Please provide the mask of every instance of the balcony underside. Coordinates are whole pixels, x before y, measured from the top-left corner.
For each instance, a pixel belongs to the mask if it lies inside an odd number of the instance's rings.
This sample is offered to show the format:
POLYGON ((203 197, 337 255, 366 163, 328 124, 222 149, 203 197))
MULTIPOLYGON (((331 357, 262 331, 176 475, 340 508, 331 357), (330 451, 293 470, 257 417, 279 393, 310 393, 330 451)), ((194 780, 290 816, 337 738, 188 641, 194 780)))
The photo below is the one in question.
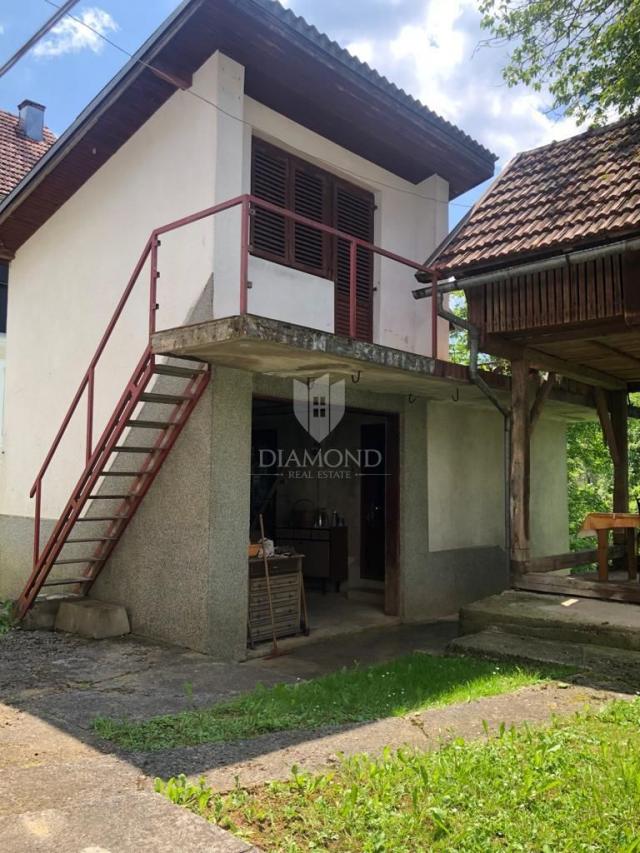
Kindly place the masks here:
MULTIPOLYGON (((245 314, 157 332, 152 339, 152 349, 157 356, 194 357, 215 365, 245 370, 256 373, 286 377, 317 376, 327 373, 353 378, 360 389, 374 392, 446 400, 456 399, 460 402, 490 405, 481 392, 470 382, 467 367, 420 355, 253 315, 245 314)), ((578 419, 593 415, 590 397, 581 389, 557 388, 549 402, 556 416, 578 419)), ((485 379, 508 399, 508 378, 494 373, 483 373, 485 379)))

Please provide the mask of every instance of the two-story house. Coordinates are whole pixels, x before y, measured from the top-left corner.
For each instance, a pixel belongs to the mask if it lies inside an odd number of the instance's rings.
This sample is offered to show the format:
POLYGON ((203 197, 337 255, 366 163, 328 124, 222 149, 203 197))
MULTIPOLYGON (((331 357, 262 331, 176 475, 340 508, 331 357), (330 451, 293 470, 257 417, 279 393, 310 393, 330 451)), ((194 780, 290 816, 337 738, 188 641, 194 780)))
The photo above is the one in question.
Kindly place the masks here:
MULTIPOLYGON (((370 602, 399 620, 424 620, 453 612, 461 603, 503 588, 509 575, 505 551, 503 429, 501 419, 459 366, 448 363, 448 322, 433 317, 429 301, 413 300, 414 272, 447 234, 449 201, 493 174, 491 153, 273 0, 185 0, 0 205, 0 236, 9 265, 7 381, 0 487, 0 596, 19 596, 22 613, 42 594, 74 592, 126 605, 135 632, 237 660, 246 655, 248 590, 247 547, 262 514, 269 537, 304 554, 310 593, 317 584, 324 613, 334 602, 370 602)), ((534 439, 544 483, 533 481, 533 549, 542 554, 567 549, 564 403, 551 401, 534 439)))

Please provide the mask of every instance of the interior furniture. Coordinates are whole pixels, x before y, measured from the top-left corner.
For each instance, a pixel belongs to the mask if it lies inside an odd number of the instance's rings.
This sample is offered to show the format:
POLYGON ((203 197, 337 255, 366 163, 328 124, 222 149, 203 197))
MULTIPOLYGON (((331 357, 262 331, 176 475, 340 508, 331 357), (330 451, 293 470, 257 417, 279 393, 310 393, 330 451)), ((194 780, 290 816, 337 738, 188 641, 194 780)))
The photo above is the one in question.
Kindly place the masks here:
POLYGON ((327 581, 333 583, 338 593, 341 583, 348 578, 348 527, 306 528, 289 527, 276 529, 276 545, 289 547, 305 555, 303 570, 304 578, 321 580, 323 592, 326 592, 327 581))
POLYGON ((596 535, 598 542, 598 580, 608 582, 608 556, 610 531, 624 531, 625 541, 626 562, 629 580, 636 580, 638 575, 638 564, 636 538, 636 531, 640 526, 640 514, 628 513, 590 513, 585 518, 580 533, 582 535, 596 535))
MULTIPOLYGON (((276 638, 294 635, 302 632, 310 633, 302 605, 303 587, 302 573, 304 556, 298 553, 290 555, 275 555, 268 558, 270 585, 276 638)), ((272 640, 274 633, 268 594, 268 588, 263 557, 249 559, 248 644, 252 649, 258 642, 272 640)))

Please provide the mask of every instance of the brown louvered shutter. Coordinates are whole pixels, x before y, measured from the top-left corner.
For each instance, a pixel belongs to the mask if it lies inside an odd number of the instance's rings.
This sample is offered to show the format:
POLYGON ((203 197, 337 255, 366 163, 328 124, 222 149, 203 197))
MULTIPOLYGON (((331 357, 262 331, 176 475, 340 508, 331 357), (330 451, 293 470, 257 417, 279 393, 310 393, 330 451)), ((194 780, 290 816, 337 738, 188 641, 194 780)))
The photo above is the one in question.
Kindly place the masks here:
MULTIPOLYGON (((295 163, 293 167, 293 212, 312 220, 325 224, 329 222, 329 194, 327 177, 324 173, 295 163)), ((329 272, 330 243, 326 235, 317 230, 296 222, 293 227, 293 262, 296 267, 320 276, 327 276, 329 272)))
MULTIPOLYGON (((335 227, 339 230, 373 244, 374 214, 375 207, 373 194, 342 183, 337 183, 335 187, 334 201, 335 213, 335 227)), ((371 341, 373 330, 373 257, 371 252, 359 247, 357 251, 356 304, 356 337, 360 340, 371 341)), ((349 335, 350 244, 346 240, 338 239, 336 249, 335 334, 349 335)))
MULTIPOLYGON (((281 208, 288 208, 289 174, 289 159, 285 153, 254 139, 252 163, 252 194, 281 208)), ((283 263, 288 261, 289 238, 288 240, 289 225, 282 216, 256 207, 252 220, 251 240, 253 254, 283 263)))

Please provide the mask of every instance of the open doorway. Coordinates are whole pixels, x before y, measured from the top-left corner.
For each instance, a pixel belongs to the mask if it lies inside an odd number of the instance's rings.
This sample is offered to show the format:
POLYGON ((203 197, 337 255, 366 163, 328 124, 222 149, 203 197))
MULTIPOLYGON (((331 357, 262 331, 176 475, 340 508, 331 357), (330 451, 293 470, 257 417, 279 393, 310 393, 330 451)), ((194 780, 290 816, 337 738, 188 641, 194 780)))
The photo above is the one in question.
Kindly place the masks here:
POLYGON ((266 538, 273 541, 277 556, 302 556, 301 564, 311 636, 327 636, 390 623, 398 617, 398 464, 397 415, 347 407, 339 423, 322 442, 317 442, 296 418, 291 400, 256 397, 253 404, 251 511, 251 539, 255 544, 260 538, 260 515, 263 521, 266 538))

